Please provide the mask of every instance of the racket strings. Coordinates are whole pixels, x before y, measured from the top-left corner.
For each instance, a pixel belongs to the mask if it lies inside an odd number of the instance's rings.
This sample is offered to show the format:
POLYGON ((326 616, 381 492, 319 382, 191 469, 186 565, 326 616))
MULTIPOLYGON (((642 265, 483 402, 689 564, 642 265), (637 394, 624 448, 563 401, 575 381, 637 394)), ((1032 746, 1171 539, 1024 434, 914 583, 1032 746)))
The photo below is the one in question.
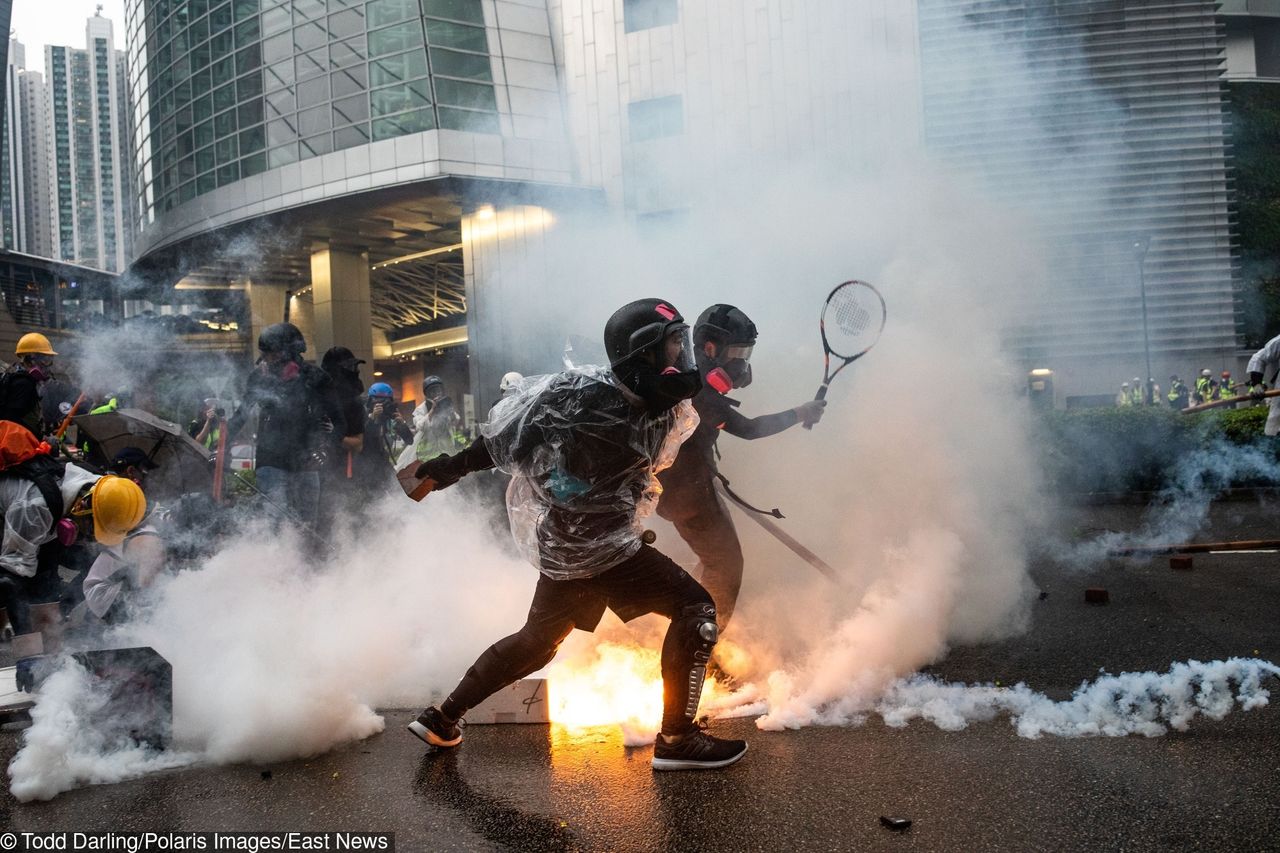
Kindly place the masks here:
POLYGON ((883 308, 879 299, 867 287, 847 286, 837 290, 830 299, 825 312, 832 322, 823 324, 823 333, 832 352, 843 357, 853 355, 871 345, 879 333, 883 320, 883 308))
POLYGON ((873 314, 853 296, 848 296, 834 303, 836 325, 846 336, 857 337, 869 330, 873 320, 873 314))

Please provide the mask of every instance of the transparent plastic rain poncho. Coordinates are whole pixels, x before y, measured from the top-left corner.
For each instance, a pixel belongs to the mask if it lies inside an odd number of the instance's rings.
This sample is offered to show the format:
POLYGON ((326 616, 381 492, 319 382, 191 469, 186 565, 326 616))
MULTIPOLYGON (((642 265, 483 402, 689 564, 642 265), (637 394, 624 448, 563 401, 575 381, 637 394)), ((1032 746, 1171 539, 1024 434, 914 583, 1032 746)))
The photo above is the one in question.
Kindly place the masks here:
POLYGON ((613 373, 606 367, 588 366, 549 376, 527 377, 519 383, 517 391, 496 404, 481 432, 496 466, 514 477, 506 495, 513 536, 522 554, 546 576, 559 580, 595 576, 631 557, 640 548, 643 520, 651 515, 661 492, 655 473, 672 464, 681 444, 693 431, 699 419, 690 402, 685 400, 673 410, 656 416, 633 404, 613 373))

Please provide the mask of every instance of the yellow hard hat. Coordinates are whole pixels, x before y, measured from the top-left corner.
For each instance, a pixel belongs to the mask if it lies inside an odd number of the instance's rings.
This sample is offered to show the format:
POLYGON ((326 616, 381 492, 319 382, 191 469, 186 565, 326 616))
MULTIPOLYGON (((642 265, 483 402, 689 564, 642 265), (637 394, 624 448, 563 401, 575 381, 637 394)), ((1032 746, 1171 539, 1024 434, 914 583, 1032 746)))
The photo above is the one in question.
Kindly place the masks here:
POLYGON ((44 334, 31 332, 23 335, 19 340, 16 347, 15 354, 20 355, 35 354, 58 355, 53 349, 49 340, 44 334))
POLYGON ((129 532, 139 524, 146 512, 146 499, 140 487, 130 479, 112 475, 103 475, 90 491, 95 540, 101 544, 112 546, 120 544, 129 532))

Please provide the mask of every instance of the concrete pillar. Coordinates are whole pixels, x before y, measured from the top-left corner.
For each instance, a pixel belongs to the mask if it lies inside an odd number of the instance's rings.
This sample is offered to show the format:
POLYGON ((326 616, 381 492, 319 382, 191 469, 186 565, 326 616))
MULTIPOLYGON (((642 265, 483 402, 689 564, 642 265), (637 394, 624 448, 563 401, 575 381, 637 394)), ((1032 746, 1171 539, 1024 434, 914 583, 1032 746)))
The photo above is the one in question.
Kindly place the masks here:
POLYGON ((373 367, 373 348, 370 301, 370 273, 367 253, 335 248, 320 244, 313 249, 311 260, 314 340, 308 342, 314 351, 316 361, 320 360, 326 350, 336 345, 345 346, 366 363, 362 368, 362 378, 367 385, 371 380, 373 367))
POLYGON ((301 296, 294 295, 289 298, 289 321, 298 327, 308 344, 307 357, 319 363, 323 355, 323 349, 318 354, 313 351, 315 344, 314 303, 309 294, 301 296))
POLYGON ((251 359, 257 359, 257 340, 262 330, 267 326, 284 321, 286 290, 285 285, 261 283, 250 280, 245 283, 248 297, 251 327, 248 347, 251 359))
POLYGON ((463 214, 461 223, 469 348, 470 390, 476 401, 476 416, 481 421, 498 398, 501 376, 512 369, 526 375, 559 371, 565 331, 563 321, 565 302, 571 295, 554 292, 549 280, 547 232, 554 227, 555 217, 545 208, 529 204, 496 209, 487 205, 463 214))

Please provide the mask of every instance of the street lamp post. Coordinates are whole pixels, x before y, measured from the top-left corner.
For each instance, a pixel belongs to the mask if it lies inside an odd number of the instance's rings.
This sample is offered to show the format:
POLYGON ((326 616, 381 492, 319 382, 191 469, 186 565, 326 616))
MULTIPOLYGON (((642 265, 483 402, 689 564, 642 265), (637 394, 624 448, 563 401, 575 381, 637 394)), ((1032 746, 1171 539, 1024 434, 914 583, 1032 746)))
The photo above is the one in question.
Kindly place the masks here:
POLYGON ((1150 236, 1144 236, 1134 239, 1132 246, 1136 261, 1139 280, 1141 299, 1144 348, 1146 367, 1143 396, 1145 406, 1153 404, 1153 396, 1151 364, 1146 293, 1145 288, 1144 261, 1150 245, 1150 236))

